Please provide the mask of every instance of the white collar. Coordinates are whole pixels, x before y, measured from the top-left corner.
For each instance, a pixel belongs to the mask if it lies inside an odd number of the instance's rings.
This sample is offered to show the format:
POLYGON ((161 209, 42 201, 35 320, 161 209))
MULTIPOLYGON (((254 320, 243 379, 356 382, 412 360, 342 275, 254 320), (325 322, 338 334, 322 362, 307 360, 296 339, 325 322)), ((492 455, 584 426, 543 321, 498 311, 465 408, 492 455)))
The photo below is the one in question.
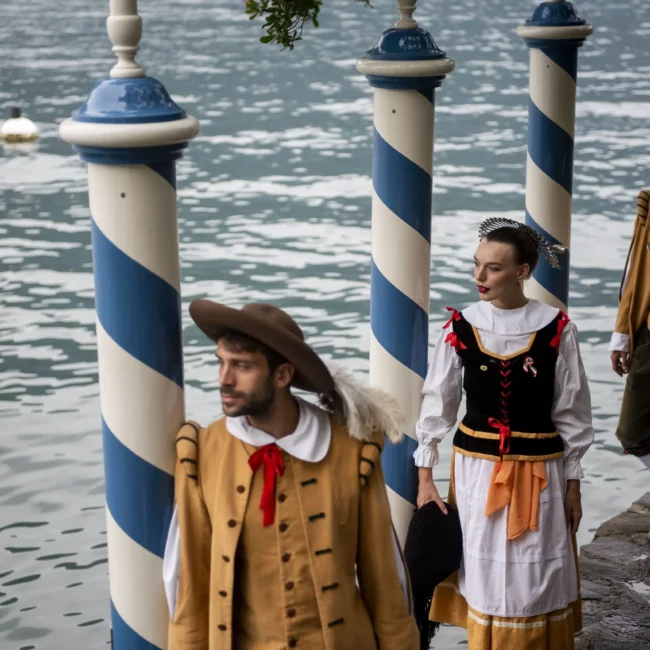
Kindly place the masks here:
POLYGON ((551 322, 558 314, 559 309, 530 298, 528 303, 523 308, 505 310, 494 307, 491 302, 483 301, 478 302, 463 310, 462 314, 471 325, 482 331, 505 335, 531 334, 540 330, 551 322))
POLYGON ((255 447, 260 447, 274 443, 293 457, 303 461, 316 463, 321 461, 327 454, 331 440, 331 424, 329 414, 324 410, 300 398, 295 398, 299 407, 299 420, 295 431, 291 434, 278 439, 265 432, 250 425, 246 416, 242 416, 234 418, 226 417, 226 428, 235 437, 255 447))

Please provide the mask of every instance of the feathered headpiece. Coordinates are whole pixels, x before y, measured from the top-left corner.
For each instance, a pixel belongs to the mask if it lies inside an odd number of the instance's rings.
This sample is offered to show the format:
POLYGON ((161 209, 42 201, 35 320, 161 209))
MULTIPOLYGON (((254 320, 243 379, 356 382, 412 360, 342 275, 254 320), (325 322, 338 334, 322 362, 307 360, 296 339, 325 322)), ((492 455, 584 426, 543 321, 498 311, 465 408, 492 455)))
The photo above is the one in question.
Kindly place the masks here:
POLYGON ((390 395, 381 389, 363 384, 348 368, 327 360, 326 364, 334 380, 335 390, 328 395, 321 395, 320 404, 329 410, 337 411, 352 437, 364 442, 378 438, 383 443, 384 436, 394 443, 400 442, 403 435, 403 416, 396 400, 390 395))
POLYGON ((383 390, 362 384, 351 371, 342 366, 327 361, 327 366, 334 381, 335 389, 329 393, 320 395, 320 405, 334 414, 339 421, 346 425, 350 436, 364 443, 362 448, 359 471, 359 479, 362 487, 367 484, 375 466, 379 465, 386 438, 393 443, 399 442, 403 436, 403 417, 397 401, 383 390))
POLYGON ((510 219, 498 217, 485 219, 479 226, 479 239, 482 239, 489 233, 502 228, 514 228, 522 231, 529 236, 537 248, 539 252, 549 263, 554 269, 559 269, 560 265, 556 253, 563 253, 567 251, 566 247, 559 245, 552 245, 534 229, 523 223, 510 219))

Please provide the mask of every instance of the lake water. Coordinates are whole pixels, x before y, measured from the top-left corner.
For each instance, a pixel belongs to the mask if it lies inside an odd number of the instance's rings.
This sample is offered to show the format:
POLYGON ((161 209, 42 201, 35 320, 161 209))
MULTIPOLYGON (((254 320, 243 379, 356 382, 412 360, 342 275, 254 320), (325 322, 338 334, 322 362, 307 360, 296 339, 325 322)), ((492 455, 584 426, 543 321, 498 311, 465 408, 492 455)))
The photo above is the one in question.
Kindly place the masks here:
MULTIPOLYGON (((204 296, 236 305, 252 300, 270 301, 292 310, 321 354, 347 359, 359 372, 368 369, 372 95, 354 62, 395 19, 394 2, 376 2, 374 11, 349 0, 327 0, 319 30, 309 30, 293 53, 258 44, 258 31, 235 0, 140 0, 145 32, 139 59, 150 75, 160 78, 177 101, 201 121, 201 132, 179 165, 179 208, 188 414, 205 423, 219 414, 212 351, 185 315, 188 301, 204 296)), ((58 123, 82 103, 93 83, 107 74, 114 61, 104 27, 109 3, 77 0, 32 0, 0 4, 0 107, 18 103, 39 126, 42 136, 37 146, 0 150, 0 647, 4 650, 99 649, 108 644, 109 632, 103 484, 88 203, 85 166, 57 134, 58 123)), ((636 193, 650 183, 648 145, 650 138, 650 24, 644 0, 580 1, 579 8, 597 30, 580 52, 570 313, 577 324, 593 396, 596 443, 585 459, 583 543, 589 541, 596 527, 648 489, 650 475, 622 455, 614 434, 623 383, 610 369, 607 346, 616 311, 618 284, 632 230, 636 193)), ((511 0, 493 2, 421 0, 416 16, 458 65, 437 93, 432 260, 432 332, 444 321, 446 305, 461 307, 475 301, 471 260, 479 220, 499 214, 523 219, 526 144, 528 51, 513 30, 529 16, 535 3, 511 0)), ((444 629, 435 642, 439 649, 462 644, 463 633, 444 629)), ((451 443, 446 441, 439 475, 446 475, 451 443)))

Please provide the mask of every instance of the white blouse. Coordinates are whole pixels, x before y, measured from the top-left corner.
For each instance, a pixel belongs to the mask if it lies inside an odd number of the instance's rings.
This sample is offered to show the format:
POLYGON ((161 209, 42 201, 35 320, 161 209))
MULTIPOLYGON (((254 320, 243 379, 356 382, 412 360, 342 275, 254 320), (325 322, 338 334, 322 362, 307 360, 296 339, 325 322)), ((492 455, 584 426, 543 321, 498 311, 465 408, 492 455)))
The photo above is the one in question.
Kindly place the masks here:
MULTIPOLYGON (((594 440, 590 393, 580 353, 576 326, 570 321, 563 331, 556 364, 555 395, 551 417, 564 443, 564 467, 565 479, 580 479, 582 475, 580 460, 594 440)), ((450 330, 441 331, 425 380, 420 418, 416 426, 416 433, 419 445, 414 454, 415 464, 420 467, 431 467, 438 463, 438 443, 455 427, 462 398, 462 363, 453 346, 445 343, 444 339, 450 330)), ((479 301, 461 312, 466 320, 478 330, 484 348, 493 354, 510 355, 524 349, 532 333, 540 330, 552 321, 558 313, 557 309, 535 300, 530 300, 523 308, 509 310, 498 309, 489 302, 479 301)))

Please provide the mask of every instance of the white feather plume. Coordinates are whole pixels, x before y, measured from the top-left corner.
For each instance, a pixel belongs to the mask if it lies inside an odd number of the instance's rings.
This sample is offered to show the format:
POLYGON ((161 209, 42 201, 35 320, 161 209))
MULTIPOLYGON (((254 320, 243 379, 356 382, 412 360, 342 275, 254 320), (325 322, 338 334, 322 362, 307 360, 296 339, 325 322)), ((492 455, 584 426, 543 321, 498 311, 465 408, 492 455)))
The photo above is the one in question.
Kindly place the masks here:
POLYGON ((344 413, 345 421, 349 434, 354 438, 363 441, 378 441, 383 445, 384 434, 392 442, 399 442, 403 435, 403 417, 397 401, 389 394, 378 388, 361 384, 349 369, 327 361, 327 366, 334 380, 336 390, 341 399, 344 413))

